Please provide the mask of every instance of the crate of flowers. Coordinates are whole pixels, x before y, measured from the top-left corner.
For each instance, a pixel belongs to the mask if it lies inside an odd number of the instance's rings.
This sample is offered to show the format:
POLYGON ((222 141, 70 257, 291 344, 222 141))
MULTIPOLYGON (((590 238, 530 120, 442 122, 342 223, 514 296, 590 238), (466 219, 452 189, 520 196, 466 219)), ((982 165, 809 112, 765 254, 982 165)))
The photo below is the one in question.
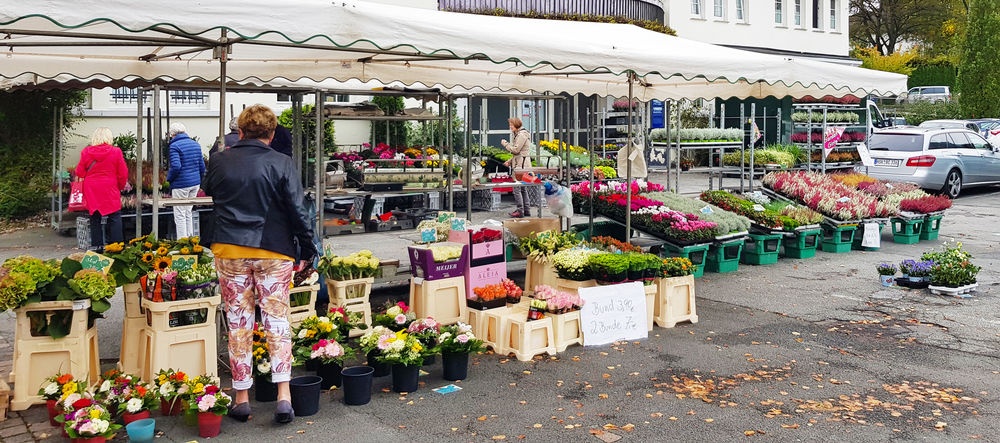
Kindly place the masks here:
POLYGON ((411 263, 411 272, 414 277, 422 278, 428 280, 434 280, 462 276, 468 264, 469 246, 460 243, 450 242, 442 242, 425 245, 414 245, 408 247, 408 253, 411 263))

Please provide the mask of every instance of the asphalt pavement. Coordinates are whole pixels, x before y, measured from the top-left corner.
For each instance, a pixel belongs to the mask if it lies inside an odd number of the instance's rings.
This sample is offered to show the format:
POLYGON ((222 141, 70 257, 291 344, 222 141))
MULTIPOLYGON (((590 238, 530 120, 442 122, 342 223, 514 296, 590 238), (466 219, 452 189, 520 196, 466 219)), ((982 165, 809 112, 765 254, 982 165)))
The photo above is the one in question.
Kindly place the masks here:
MULTIPOLYGON (((442 379, 440 362, 425 368, 419 391, 406 395, 389 392, 390 379, 376 378, 372 402, 364 406, 344 406, 340 391, 324 393, 319 413, 283 426, 272 424, 273 403, 252 403, 254 417, 246 424, 226 419, 218 441, 302 441, 312 439, 367 442, 408 441, 726 441, 765 439, 776 441, 1000 441, 1000 302, 998 296, 1000 218, 995 187, 962 195, 944 217, 939 240, 909 245, 893 243, 889 227, 882 231, 880 249, 837 254, 820 252, 813 259, 781 259, 777 264, 762 266, 740 265, 735 273, 707 273, 696 281, 698 324, 682 323, 671 329, 656 327, 646 339, 601 346, 573 346, 555 356, 538 357, 526 363, 488 352, 473 358, 468 380, 454 383, 463 389, 444 395, 431 390, 450 383, 442 379), (948 241, 961 241, 981 267, 978 290, 969 298, 956 298, 879 284, 875 264, 913 258, 948 241)), ((0 235, 0 260, 24 253, 47 258, 75 253, 75 239, 61 237, 46 227, 0 235)), ((325 244, 338 254, 368 248, 379 257, 406 260, 405 248, 416 235, 413 231, 330 237, 325 244)), ((60 437, 46 422, 44 407, 36 406, 0 421, 0 442, 54 441, 60 437)), ((98 324, 101 357, 108 366, 117 358, 123 304, 113 302, 112 311, 98 324)), ((179 418, 157 418, 158 442, 203 440, 179 418)), ((0 313, 0 372, 6 373, 11 360, 14 314, 0 313)), ((376 300, 407 298, 407 286, 382 284, 372 296, 376 300)), ((693 194, 706 187, 706 175, 684 174, 680 193, 693 194)), ((523 263, 510 265, 512 279, 523 283, 523 263)), ((473 221, 504 217, 499 213, 474 213, 473 221)), ((652 181, 665 182, 663 175, 653 174, 652 181)))

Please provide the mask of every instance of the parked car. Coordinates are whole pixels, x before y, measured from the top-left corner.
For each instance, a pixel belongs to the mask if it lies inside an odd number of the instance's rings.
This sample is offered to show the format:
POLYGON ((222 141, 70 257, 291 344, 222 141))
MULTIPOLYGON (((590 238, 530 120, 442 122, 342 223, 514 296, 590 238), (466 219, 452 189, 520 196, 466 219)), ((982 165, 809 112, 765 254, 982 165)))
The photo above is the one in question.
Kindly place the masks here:
POLYGON ((917 126, 928 128, 964 128, 981 134, 981 129, 978 123, 974 121, 968 120, 944 119, 937 120, 928 120, 921 123, 917 126))
POLYGON ((914 103, 920 101, 929 101, 933 103, 946 102, 951 101, 952 96, 949 86, 922 86, 909 89, 904 95, 897 99, 897 103, 914 103))
POLYGON ((978 119, 973 121, 979 125, 981 135, 995 147, 1000 147, 1000 119, 978 119))
POLYGON ((939 128, 907 127, 885 129, 872 134, 865 143, 874 164, 865 168, 865 173, 875 178, 895 181, 912 182, 932 192, 940 192, 955 199, 965 187, 1000 184, 1000 147, 993 146, 977 133, 964 128, 939 128))

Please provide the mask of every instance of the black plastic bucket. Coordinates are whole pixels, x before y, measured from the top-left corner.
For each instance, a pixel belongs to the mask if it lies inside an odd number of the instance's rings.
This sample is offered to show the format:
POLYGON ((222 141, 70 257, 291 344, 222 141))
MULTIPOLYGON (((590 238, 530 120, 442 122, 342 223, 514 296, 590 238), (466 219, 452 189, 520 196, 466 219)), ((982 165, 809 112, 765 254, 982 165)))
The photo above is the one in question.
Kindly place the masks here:
POLYGON ((371 398, 374 368, 367 366, 351 366, 343 369, 341 373, 343 385, 343 402, 347 405, 364 405, 369 403, 371 398))
POLYGON ((318 413, 322 378, 314 375, 308 375, 292 378, 289 383, 291 398, 291 402, 296 416, 309 416, 318 413))

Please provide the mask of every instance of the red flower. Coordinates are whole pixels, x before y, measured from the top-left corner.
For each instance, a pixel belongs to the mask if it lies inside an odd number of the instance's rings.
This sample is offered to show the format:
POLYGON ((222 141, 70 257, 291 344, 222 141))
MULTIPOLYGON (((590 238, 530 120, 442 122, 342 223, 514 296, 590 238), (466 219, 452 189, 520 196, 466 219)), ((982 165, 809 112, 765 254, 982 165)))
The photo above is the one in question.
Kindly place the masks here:
POLYGON ((80 398, 82 399, 76 401, 72 405, 75 410, 81 409, 93 405, 93 401, 91 399, 85 398, 80 398))
POLYGON ((215 385, 209 385, 205 387, 205 390, 206 394, 210 395, 214 395, 219 391, 219 387, 215 385))

